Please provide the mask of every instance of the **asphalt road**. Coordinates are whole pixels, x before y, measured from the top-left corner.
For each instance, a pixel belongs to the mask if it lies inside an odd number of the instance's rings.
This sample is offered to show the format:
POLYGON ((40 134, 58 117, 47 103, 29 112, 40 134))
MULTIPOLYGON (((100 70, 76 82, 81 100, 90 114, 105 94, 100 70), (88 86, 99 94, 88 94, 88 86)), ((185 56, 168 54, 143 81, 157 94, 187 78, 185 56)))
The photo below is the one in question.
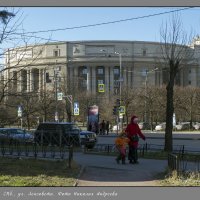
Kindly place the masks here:
MULTIPOLYGON (((199 133, 195 132, 197 133, 184 132, 182 133, 178 132, 180 133, 173 133, 173 145, 177 148, 178 148, 184 144, 185 150, 192 151, 200 151, 200 131, 199 133)), ((158 132, 154 133, 148 132, 143 131, 146 137, 146 141, 143 141, 141 138, 139 143, 142 144, 149 143, 147 144, 156 145, 164 145, 164 132, 158 132)), ((112 133, 111 134, 104 136, 98 136, 98 144, 114 144, 114 141, 116 137, 116 134, 112 133)))

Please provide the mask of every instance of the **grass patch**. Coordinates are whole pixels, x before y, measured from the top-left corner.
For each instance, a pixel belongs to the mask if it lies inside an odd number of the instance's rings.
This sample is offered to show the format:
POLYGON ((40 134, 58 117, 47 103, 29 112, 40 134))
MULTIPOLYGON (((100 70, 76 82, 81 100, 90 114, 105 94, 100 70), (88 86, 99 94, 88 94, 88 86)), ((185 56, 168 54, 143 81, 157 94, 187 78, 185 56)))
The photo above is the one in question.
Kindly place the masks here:
POLYGON ((189 172, 181 173, 181 175, 178 175, 176 171, 172 171, 172 172, 167 169, 164 173, 159 174, 159 178, 160 180, 159 182, 161 186, 200 186, 200 173, 198 172, 189 172))
POLYGON ((80 170, 80 166, 73 162, 71 170, 68 168, 66 160, 62 161, 36 160, 34 159, 29 159, 7 158, 1 158, 0 169, 0 186, 72 186, 75 182, 80 170))

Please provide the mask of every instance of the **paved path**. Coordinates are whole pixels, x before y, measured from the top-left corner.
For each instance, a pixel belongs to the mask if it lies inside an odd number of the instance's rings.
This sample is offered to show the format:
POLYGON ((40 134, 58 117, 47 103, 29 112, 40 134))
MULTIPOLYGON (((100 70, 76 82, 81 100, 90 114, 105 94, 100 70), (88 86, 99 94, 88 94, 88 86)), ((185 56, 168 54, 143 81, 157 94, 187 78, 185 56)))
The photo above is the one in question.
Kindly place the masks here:
POLYGON ((84 168, 83 172, 79 178, 77 186, 158 186, 158 180, 156 180, 155 175, 164 171, 167 166, 167 161, 163 160, 143 159, 139 159, 140 163, 134 165, 128 163, 124 165, 116 163, 115 158, 116 157, 110 156, 95 155, 79 153, 74 153, 74 160, 78 163, 85 167, 84 168))

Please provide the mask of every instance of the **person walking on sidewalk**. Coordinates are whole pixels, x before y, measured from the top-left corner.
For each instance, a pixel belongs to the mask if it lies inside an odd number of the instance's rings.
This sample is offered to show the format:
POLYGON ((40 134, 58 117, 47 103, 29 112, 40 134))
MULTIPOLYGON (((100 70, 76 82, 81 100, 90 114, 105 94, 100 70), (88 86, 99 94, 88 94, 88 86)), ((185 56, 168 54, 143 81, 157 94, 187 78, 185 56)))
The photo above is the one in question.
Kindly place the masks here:
POLYGON ((120 161, 121 160, 122 160, 122 164, 125 164, 126 152, 126 145, 128 144, 129 140, 126 136, 125 132, 124 131, 116 138, 115 143, 116 147, 119 153, 119 154, 116 159, 116 161, 119 165, 120 161))
POLYGON ((101 127, 102 135, 105 135, 105 131, 106 125, 104 119, 101 124, 101 127))
POLYGON ((106 132, 108 136, 109 133, 109 125, 110 127, 109 121, 107 121, 105 127, 106 125, 106 132))
POLYGON ((129 123, 125 131, 130 141, 129 142, 129 151, 128 155, 129 163, 136 164, 138 164, 138 156, 137 147, 138 149, 139 136, 144 140, 146 139, 144 135, 142 133, 137 123, 138 123, 138 117, 136 116, 132 116, 130 124, 129 123))

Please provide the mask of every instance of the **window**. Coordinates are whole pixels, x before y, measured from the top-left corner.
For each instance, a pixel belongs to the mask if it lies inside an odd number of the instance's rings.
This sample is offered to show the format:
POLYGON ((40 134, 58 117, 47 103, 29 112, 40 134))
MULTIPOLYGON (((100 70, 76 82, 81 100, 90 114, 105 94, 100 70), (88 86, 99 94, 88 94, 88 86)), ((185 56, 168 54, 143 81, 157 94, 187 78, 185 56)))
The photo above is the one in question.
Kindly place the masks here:
POLYGON ((87 80, 82 80, 81 83, 81 87, 87 87, 87 80))
POLYGON ((83 76, 84 75, 87 74, 87 68, 84 68, 82 71, 83 76))
POLYGON ((97 73, 99 74, 103 74, 103 68, 98 68, 97 73))
POLYGON ((142 51, 142 55, 145 56, 146 56, 146 52, 147 53, 146 49, 143 49, 142 51))
POLYGON ((191 85, 191 81, 188 81, 188 84, 191 85))
POLYGON ((114 80, 114 87, 116 88, 117 86, 117 89, 120 85, 118 80, 114 80))
POLYGON ((54 50, 53 51, 53 56, 55 57, 59 57, 60 55, 60 49, 56 49, 54 50))
POLYGON ((104 84, 104 81, 102 80, 98 80, 98 84, 104 84))
POLYGON ((116 69, 115 67, 114 71, 114 75, 119 75, 119 69, 116 69))

